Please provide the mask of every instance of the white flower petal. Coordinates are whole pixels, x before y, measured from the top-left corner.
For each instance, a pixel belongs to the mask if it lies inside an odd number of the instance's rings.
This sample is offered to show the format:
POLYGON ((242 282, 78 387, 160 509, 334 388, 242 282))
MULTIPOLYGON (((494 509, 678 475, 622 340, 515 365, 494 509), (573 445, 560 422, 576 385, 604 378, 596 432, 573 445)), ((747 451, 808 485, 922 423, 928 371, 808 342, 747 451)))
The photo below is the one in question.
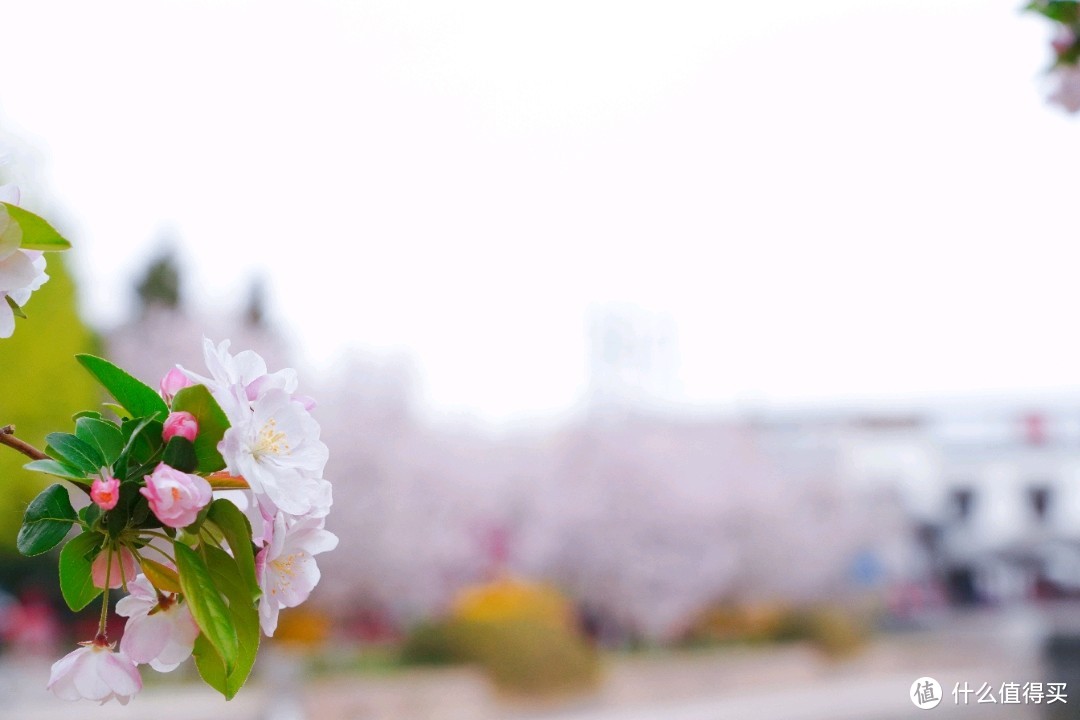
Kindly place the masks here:
POLYGON ((6 338, 11 337, 14 332, 15 326, 15 318, 14 313, 7 302, 5 293, 0 293, 0 338, 6 338))
POLYGON ((0 292, 9 292, 27 287, 33 284, 38 278, 39 273, 32 258, 22 251, 17 251, 0 260, 0 292))
POLYGON ((18 206, 21 200, 21 195, 19 187, 11 183, 0 185, 0 202, 2 202, 18 206))
POLYGON ((159 612, 152 615, 142 614, 131 617, 126 624, 124 634, 119 647, 137 664, 145 664, 155 659, 162 651, 168 643, 170 632, 170 623, 164 612, 159 612))

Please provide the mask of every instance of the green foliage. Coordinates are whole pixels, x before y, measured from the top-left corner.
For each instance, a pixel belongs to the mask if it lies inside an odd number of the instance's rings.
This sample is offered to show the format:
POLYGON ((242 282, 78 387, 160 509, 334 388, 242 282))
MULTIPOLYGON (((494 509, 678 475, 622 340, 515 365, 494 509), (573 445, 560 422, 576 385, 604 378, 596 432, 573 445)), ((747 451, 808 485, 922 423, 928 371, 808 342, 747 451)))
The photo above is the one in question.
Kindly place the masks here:
POLYGON ((196 419, 199 429, 194 442, 194 447, 198 462, 198 473, 209 473, 224 469, 226 463, 216 448, 230 425, 227 416, 204 385, 195 385, 183 389, 176 393, 172 405, 173 412, 187 411, 196 419))
POLYGON ((163 424, 159 421, 151 418, 142 418, 137 420, 124 420, 121 426, 121 431, 126 443, 115 466, 117 477, 121 477, 123 482, 135 481, 152 471, 153 466, 160 460, 163 446, 162 441, 163 424))
POLYGON ((54 459, 45 459, 41 460, 36 460, 26 464, 24 468, 31 471, 38 472, 69 480, 78 481, 79 484, 86 485, 85 474, 78 470, 65 465, 54 459))
POLYGON ((102 589, 95 586, 92 579, 92 561, 102 546, 103 536, 97 533, 85 532, 68 541, 60 554, 59 569, 61 592, 69 607, 74 611, 79 611, 101 594, 102 589))
POLYGON ((68 468, 76 470, 88 475, 94 474, 100 471, 104 464, 104 459, 96 448, 69 433, 54 432, 46 436, 46 453, 68 468))
POLYGON ((1026 6, 1026 10, 1039 13, 1050 19, 1066 24, 1074 24, 1080 21, 1080 4, 1074 0, 1034 0, 1026 6))
POLYGON ((191 441, 181 436, 174 436, 169 440, 164 449, 162 461, 171 467, 182 472, 191 473, 195 471, 197 464, 196 452, 191 441))
POLYGON ((221 549, 206 545, 205 550, 208 570, 215 584, 222 592, 227 603, 230 623, 235 630, 238 643, 238 651, 235 663, 231 669, 226 668, 219 653, 215 651, 205 632, 196 639, 193 653, 198 670, 205 681, 224 695, 227 700, 235 696, 246 680, 253 666, 259 645, 260 633, 258 613, 251 599, 251 589, 243 580, 236 561, 221 549))
POLYGON ((29 556, 38 555, 58 545, 65 537, 77 518, 69 499, 68 492, 62 485, 56 484, 46 489, 31 502, 26 511, 23 524, 17 537, 17 547, 22 554, 29 556))
POLYGON ((86 354, 80 354, 75 357, 102 385, 132 417, 146 417, 159 416, 163 420, 168 413, 168 407, 157 392, 121 369, 104 359, 86 354))
POLYGON ((249 588, 251 601, 257 600, 261 593, 256 577, 251 525, 247 518, 236 505, 226 499, 219 499, 212 502, 206 519, 214 524, 228 543, 232 550, 238 572, 243 584, 249 588))
POLYGON ((119 458, 124 446, 124 438, 120 430, 115 424, 96 418, 83 416, 76 419, 76 435, 79 439, 95 448, 103 458, 106 465, 110 466, 119 458))
POLYGON ((15 317, 25 319, 28 317, 22 309, 9 294, 4 298, 15 317))
POLYGON ((19 246, 25 250, 54 251, 66 250, 71 247, 70 242, 61 236, 47 221, 23 208, 12 204, 0 202, 6 209, 9 215, 19 226, 22 232, 22 240, 19 246))
POLYGON ((456 619, 417 627, 410 635, 403 649, 402 658, 405 663, 428 664, 474 663, 481 666, 501 690, 514 694, 537 695, 584 690, 593 687, 599 679, 600 664, 597 652, 568 627, 558 628, 549 623, 525 620, 478 621, 456 619))
POLYGON ((821 606, 802 610, 791 617, 787 630, 791 638, 808 641, 827 657, 840 658, 855 654, 865 646, 870 633, 869 621, 860 614, 834 606, 821 606))
POLYGON ((140 561, 140 565, 143 572, 154 586, 156 588, 164 592, 175 593, 181 593, 182 589, 179 582, 179 577, 175 570, 148 558, 143 557, 140 561))
POLYGON ((226 676, 234 672, 239 656, 238 636, 227 606, 215 584, 208 567, 196 552, 178 540, 174 545, 175 557, 181 585, 185 599, 203 636, 219 659, 226 676))
POLYGON ((789 642, 807 642, 829 657, 841 657, 854 653, 863 647, 869 635, 871 623, 864 613, 832 605, 794 606, 770 604, 756 605, 738 605, 722 603, 706 609, 691 625, 682 639, 683 643, 692 646, 706 646, 720 644, 759 644, 789 642))
MULTIPOLYGON (((0 342, 0 411, 0 424, 15 424, 18 437, 38 447, 43 447, 45 435, 50 431, 71 427, 71 418, 74 413, 97 405, 101 398, 91 378, 73 371, 72 354, 96 350, 95 338, 79 318, 75 310, 75 290, 60 255, 49 254, 47 269, 51 279, 31 297, 26 308, 32 319, 20 323, 13 336, 0 342)), ((27 505, 47 484, 46 479, 23 468, 28 458, 7 448, 0 448, 0 482, 5 490, 0 495, 0 554, 14 555, 16 535, 27 505)), ((60 470, 46 461, 39 462, 51 468, 47 472, 60 470)))

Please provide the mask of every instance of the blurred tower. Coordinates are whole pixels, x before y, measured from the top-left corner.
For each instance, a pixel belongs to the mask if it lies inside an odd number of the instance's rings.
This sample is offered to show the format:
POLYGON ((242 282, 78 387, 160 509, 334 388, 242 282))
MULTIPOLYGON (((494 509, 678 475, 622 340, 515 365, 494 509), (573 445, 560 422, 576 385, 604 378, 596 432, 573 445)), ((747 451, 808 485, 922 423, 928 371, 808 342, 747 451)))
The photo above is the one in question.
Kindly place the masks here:
POLYGON ((592 411, 602 413, 641 409, 673 398, 677 391, 678 353, 676 327, 670 316, 648 312, 633 306, 606 307, 595 309, 589 318, 588 369, 588 401, 592 411))
POLYGON ((140 302, 140 314, 145 317, 155 307, 175 312, 181 308, 181 281, 179 268, 173 250, 166 250, 148 266, 142 279, 137 283, 135 290, 140 302))

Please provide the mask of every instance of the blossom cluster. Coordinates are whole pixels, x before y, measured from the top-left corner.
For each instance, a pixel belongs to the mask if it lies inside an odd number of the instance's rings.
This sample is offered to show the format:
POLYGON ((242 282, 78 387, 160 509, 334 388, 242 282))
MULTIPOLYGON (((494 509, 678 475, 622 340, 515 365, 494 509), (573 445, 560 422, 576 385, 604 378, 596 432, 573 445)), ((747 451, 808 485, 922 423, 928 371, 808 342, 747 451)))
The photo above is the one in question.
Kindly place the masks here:
MULTIPOLYGON (((35 245, 32 238, 26 237, 33 234, 34 227, 28 227, 13 216, 12 209, 18 207, 21 193, 16 185, 0 185, 0 338, 8 338, 14 333, 16 316, 22 316, 22 308, 28 301, 32 292, 38 289, 49 279, 45 272, 46 262, 43 249, 32 249, 35 245)), ((24 218, 30 214, 23 211, 24 218)), ((41 219, 31 216, 35 220, 41 219)))
POLYGON ((1054 59, 1048 73, 1054 87, 1048 97, 1050 102, 1061 107, 1070 113, 1080 112, 1080 3, 1075 0, 1032 0, 1025 9, 1042 15, 1054 23, 1054 34, 1051 44, 1054 59))
POLYGON ((218 345, 205 340, 206 375, 177 365, 154 390, 102 359, 84 355, 76 358, 115 398, 116 423, 93 411, 77 415, 75 432, 48 435, 47 459, 34 460, 26 468, 62 478, 87 493, 90 502, 76 513, 62 484, 45 489, 28 507, 17 543, 24 554, 39 554, 63 542, 73 524, 83 532, 68 540, 60 555, 60 586, 68 605, 76 611, 103 594, 99 633, 53 665, 48 687, 60 698, 127 702, 141 687, 140 664, 167 673, 192 656, 205 681, 230 699, 244 683, 254 662, 260 634, 274 635, 280 610, 304 603, 321 578, 314 556, 337 547, 337 538, 323 527, 332 503, 331 483, 322 476, 329 454, 312 413, 313 400, 299 394, 294 370, 269 371, 261 356, 248 350, 232 355, 227 340, 218 345), (105 634, 109 591, 120 588, 129 593, 116 604, 116 613, 128 619, 118 645, 105 634))

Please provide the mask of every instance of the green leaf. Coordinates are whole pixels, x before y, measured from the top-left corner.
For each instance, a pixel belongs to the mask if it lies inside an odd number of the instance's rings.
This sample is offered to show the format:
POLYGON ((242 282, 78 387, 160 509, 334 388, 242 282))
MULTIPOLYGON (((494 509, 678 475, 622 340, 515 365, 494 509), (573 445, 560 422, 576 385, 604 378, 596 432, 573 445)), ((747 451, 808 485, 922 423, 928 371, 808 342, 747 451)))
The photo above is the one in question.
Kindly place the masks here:
POLYGON ((115 424, 99 419, 87 417, 77 419, 75 435, 88 444, 96 448, 104 459, 104 465, 111 466, 119 457, 125 445, 125 439, 119 428, 115 424))
POLYGON ((192 549, 182 542, 174 542, 174 549, 180 581, 185 599, 198 626, 218 656, 227 676, 236 669, 239 652, 237 633, 232 624, 228 608, 215 584, 205 563, 192 549))
POLYGON ((68 250, 72 245, 56 231, 47 221, 23 208, 9 203, 0 203, 5 206, 12 220, 18 223, 22 231, 21 249, 26 250, 55 251, 68 250))
POLYGON ((194 416, 198 424, 198 432, 194 441, 195 451, 198 461, 198 473, 209 473, 224 469, 225 462, 217 448, 230 424, 224 412, 205 386, 195 385, 183 389, 176 393, 172 406, 173 412, 184 411, 194 416))
POLYGON ((38 555, 58 545, 65 537, 76 519, 76 514, 70 502, 67 489, 56 483, 43 491, 28 505, 17 539, 17 547, 22 554, 28 556, 38 555))
POLYGON ((29 462, 23 466, 27 470, 39 472, 74 481, 81 481, 81 484, 85 484, 86 479, 85 474, 54 459, 44 459, 29 462))
POLYGON ((84 410, 75 413, 72 417, 73 422, 81 418, 86 417, 96 419, 102 419, 102 415, 100 412, 91 410, 84 410))
MULTIPOLYGON (((127 441, 120 456, 122 460, 131 460, 129 471, 136 472, 143 466, 149 464, 156 458, 162 446, 161 438, 163 429, 162 423, 152 418, 143 418, 139 420, 124 420, 121 431, 127 441)), ((125 472, 125 478, 130 480, 130 472, 125 472)))
POLYGON ((120 483, 119 490, 119 495, 116 506, 105 513, 105 527, 111 538, 118 539, 125 529, 133 525, 133 509, 145 498, 139 493, 140 485, 132 482, 120 483))
POLYGON ((206 636, 202 634, 196 639, 193 653, 198 670, 205 681, 224 695, 227 700, 232 699, 244 684, 254 664, 259 645, 260 637, 258 612, 250 597, 250 593, 239 580, 239 569, 235 560, 222 550, 208 545, 206 549, 208 567, 214 582, 221 591, 228 603, 229 616, 237 634, 239 651, 236 663, 231 671, 227 670, 206 636))
POLYGON ((225 499, 217 499, 211 503, 207 519, 215 525, 228 543, 239 571, 239 577, 248 588, 250 599, 254 601, 262 594, 256 577, 251 525, 248 519, 235 504, 225 499))
POLYGON ((18 303, 9 295, 5 295, 5 299, 13 314, 17 317, 23 319, 27 319, 27 316, 18 303))
POLYGON ((195 449, 192 442, 181 436, 173 436, 165 446, 162 462, 182 472, 193 473, 196 469, 198 462, 195 449))
POLYGON ((93 503, 91 503, 78 511, 78 515, 81 521, 88 527, 94 527, 95 525, 101 517, 102 513, 100 507, 93 503))
POLYGON ((69 607, 74 611, 79 611, 96 598, 103 591, 92 583, 92 559, 100 548, 104 536, 96 533, 84 532, 68 542, 60 553, 59 569, 61 592, 69 607))
POLYGON ((81 470, 88 475, 98 473, 105 464, 105 460, 98 449, 74 435, 67 433, 57 433, 46 434, 47 451, 52 450, 49 454, 68 465, 81 470))
POLYGON ((168 407, 163 399, 151 388, 106 360, 88 354, 80 354, 75 356, 79 363, 93 375, 117 401, 124 408, 134 417, 158 417, 163 420, 168 414, 168 407))
POLYGON ((1035 0, 1027 5, 1025 9, 1039 13, 1050 19, 1069 25, 1080 22, 1080 5, 1074 0, 1035 0))
POLYGON ((164 592, 175 593, 181 593, 182 589, 180 585, 179 576, 175 570, 153 560, 143 557, 140 561, 141 568, 143 572, 154 587, 164 592))

